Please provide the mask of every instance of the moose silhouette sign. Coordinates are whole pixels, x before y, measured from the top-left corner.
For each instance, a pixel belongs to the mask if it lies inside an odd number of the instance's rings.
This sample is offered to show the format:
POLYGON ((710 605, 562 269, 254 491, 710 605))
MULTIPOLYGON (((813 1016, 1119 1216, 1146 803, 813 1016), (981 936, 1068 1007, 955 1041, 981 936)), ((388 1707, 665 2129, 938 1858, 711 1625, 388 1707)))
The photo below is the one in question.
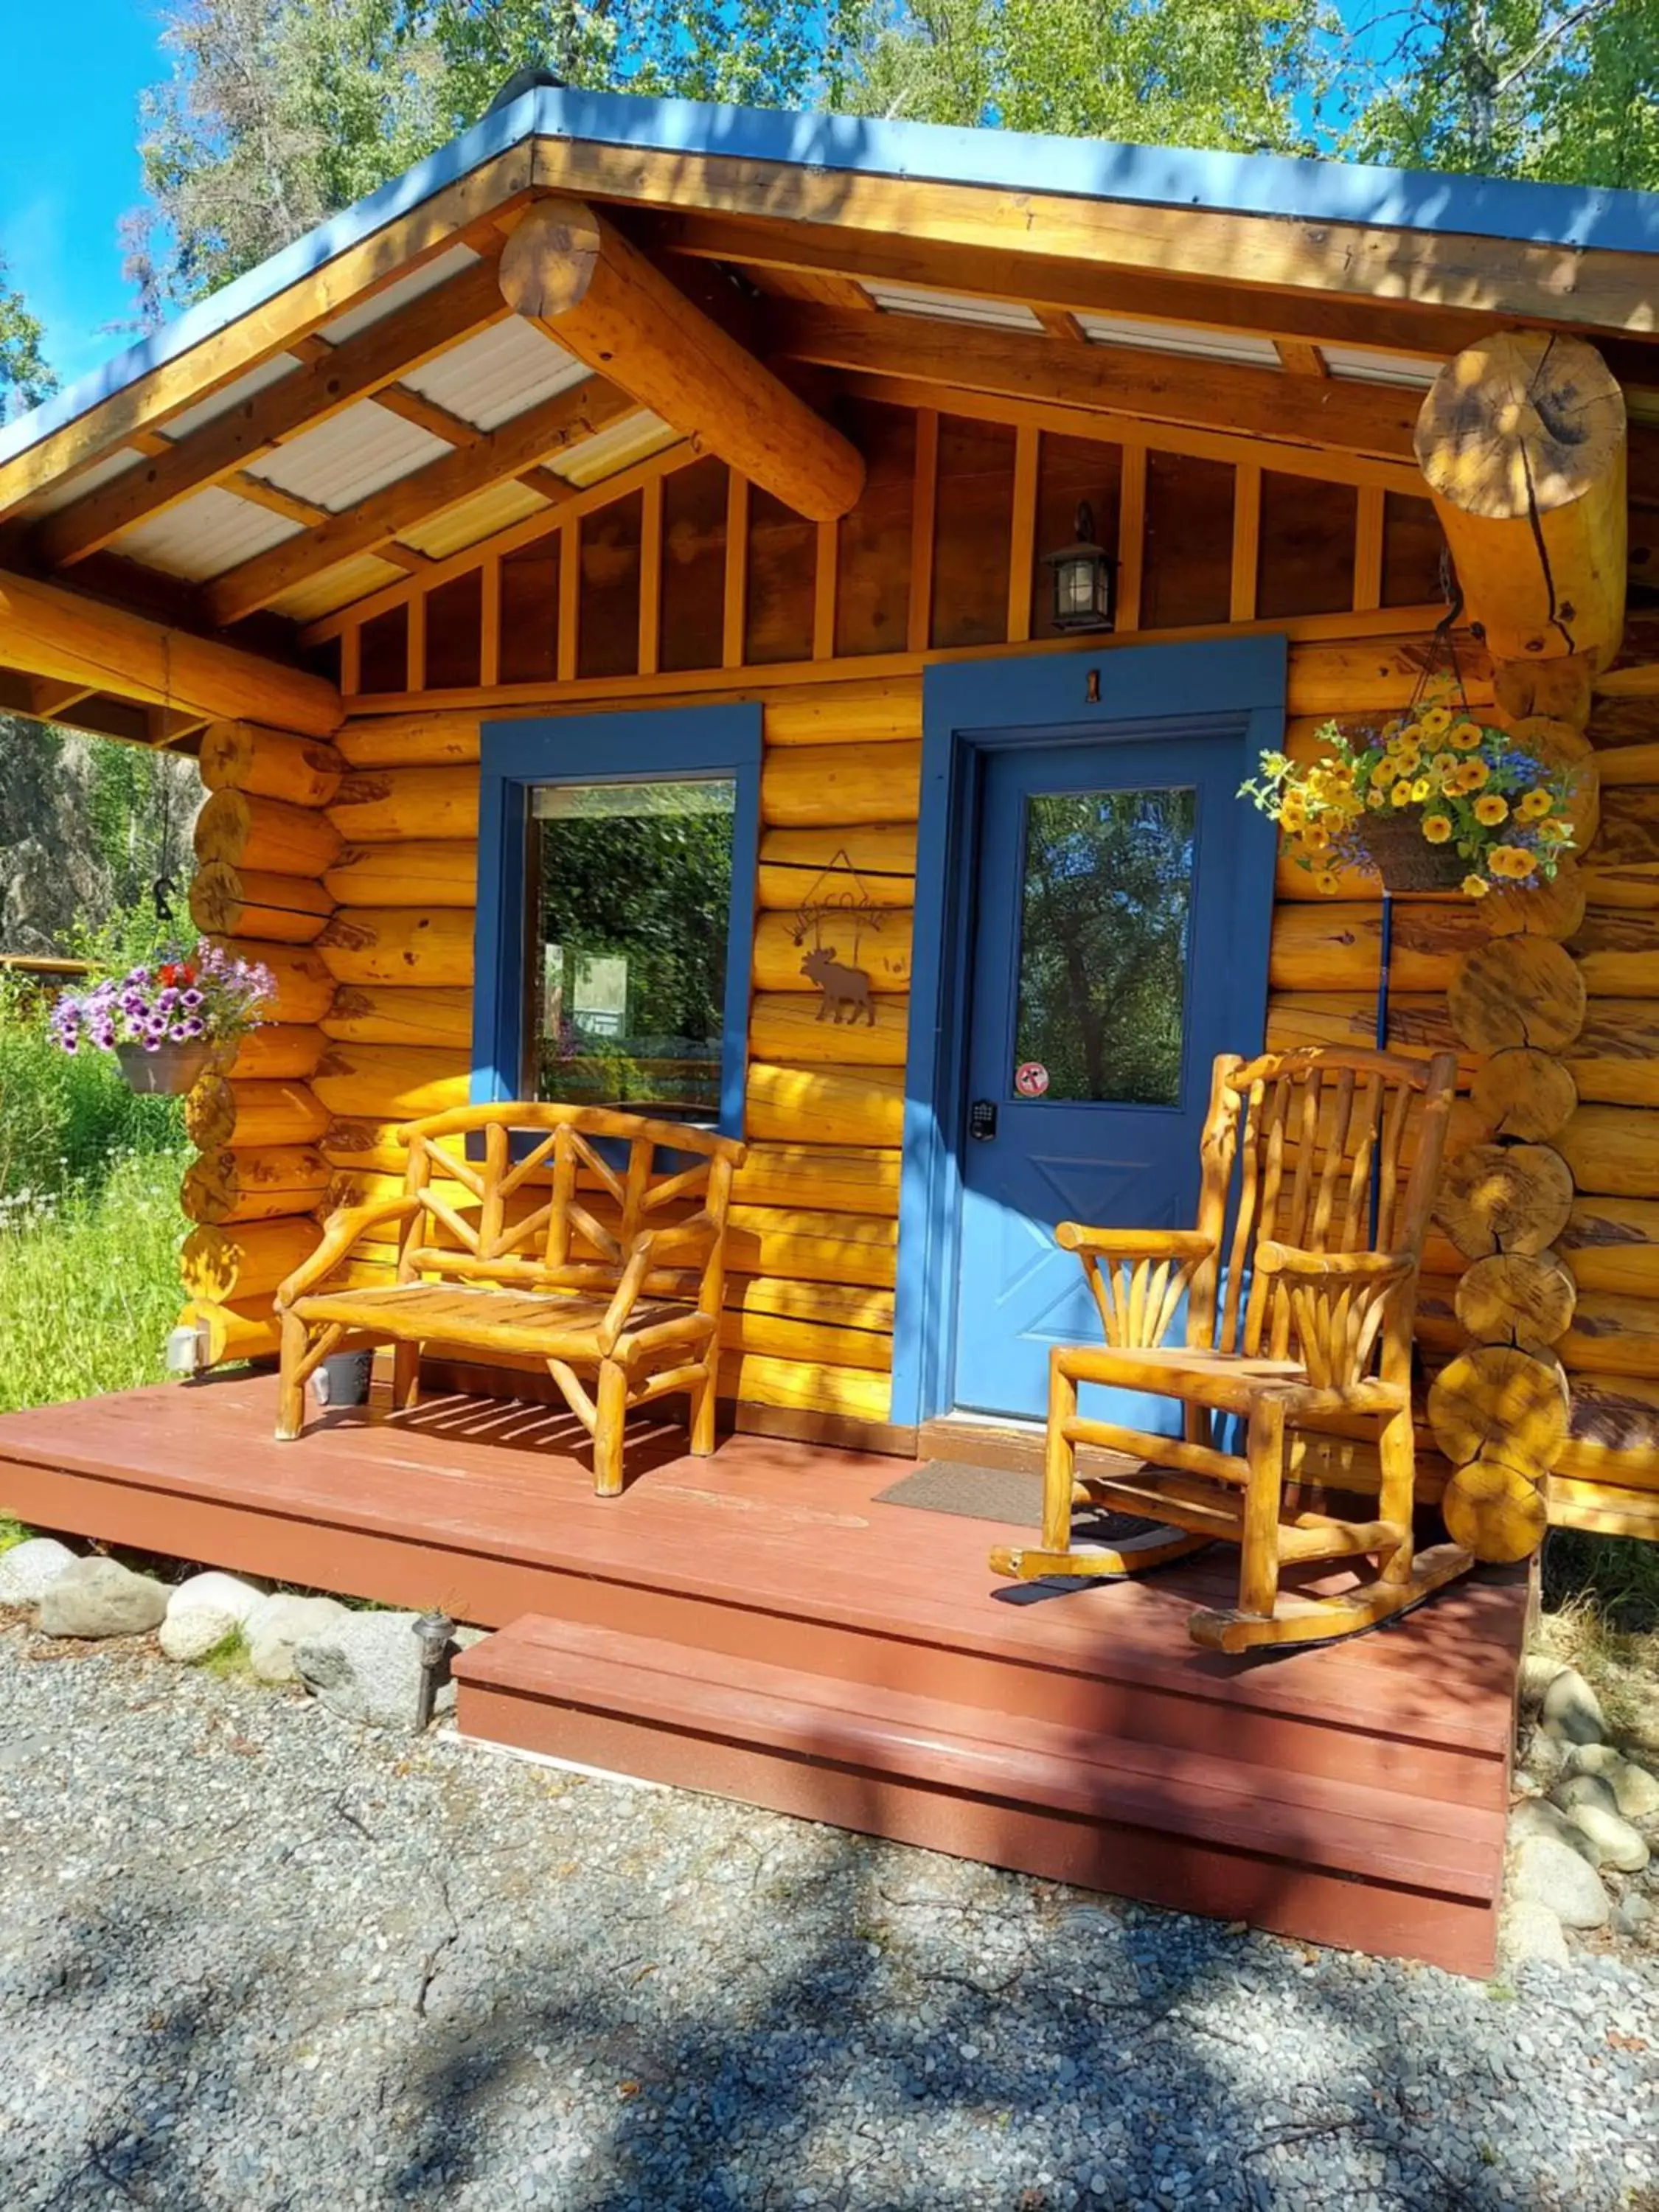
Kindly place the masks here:
POLYGON ((823 997, 817 1019, 856 1024, 861 1018, 872 1028, 877 1021, 870 975, 857 964, 864 932, 879 932, 883 919, 844 848, 840 848, 815 880, 794 916, 793 935, 798 947, 812 941, 802 962, 802 974, 818 987, 823 997), (850 955, 843 960, 841 947, 850 945, 850 955), (826 933, 833 934, 836 943, 826 943, 826 933))

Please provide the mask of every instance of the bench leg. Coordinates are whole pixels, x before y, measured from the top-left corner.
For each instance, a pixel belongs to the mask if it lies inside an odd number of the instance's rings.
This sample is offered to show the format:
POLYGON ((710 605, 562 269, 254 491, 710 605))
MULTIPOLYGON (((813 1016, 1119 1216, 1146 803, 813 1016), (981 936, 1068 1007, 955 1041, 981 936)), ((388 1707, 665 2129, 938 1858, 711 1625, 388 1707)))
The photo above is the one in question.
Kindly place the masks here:
POLYGON ((628 1392, 626 1370, 618 1364, 607 1358, 599 1364, 596 1395, 597 1416, 593 1430, 593 1460, 596 1495, 609 1497, 619 1496, 623 1488, 623 1447, 628 1392))
POLYGON ((280 1377, 276 1436, 278 1441, 296 1440, 301 1434, 304 1420, 304 1382, 302 1371, 309 1334, 306 1322, 296 1315, 290 1313, 283 1315, 280 1331, 280 1377))
POLYGON ((418 1403, 421 1346, 418 1342, 398 1342, 393 1346, 392 1404, 394 1411, 400 1413, 413 1410, 418 1403))
POLYGON ((703 1380, 690 1391, 690 1450, 693 1456, 709 1456, 714 1452, 717 1405, 717 1358, 712 1355, 705 1366, 703 1380))

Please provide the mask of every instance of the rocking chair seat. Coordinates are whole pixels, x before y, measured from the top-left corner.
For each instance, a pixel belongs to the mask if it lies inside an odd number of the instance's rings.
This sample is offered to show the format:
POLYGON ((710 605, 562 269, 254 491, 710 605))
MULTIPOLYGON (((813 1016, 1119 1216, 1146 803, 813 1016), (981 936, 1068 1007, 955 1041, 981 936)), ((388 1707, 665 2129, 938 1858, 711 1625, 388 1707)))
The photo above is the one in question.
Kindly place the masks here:
POLYGON ((1066 1367, 1075 1381, 1170 1395, 1216 1412, 1245 1413, 1255 1397, 1266 1390, 1306 1384, 1308 1377, 1304 1364, 1295 1360, 1236 1355, 1212 1350, 1166 1346, 1136 1349, 1091 1347, 1066 1350, 1066 1367))

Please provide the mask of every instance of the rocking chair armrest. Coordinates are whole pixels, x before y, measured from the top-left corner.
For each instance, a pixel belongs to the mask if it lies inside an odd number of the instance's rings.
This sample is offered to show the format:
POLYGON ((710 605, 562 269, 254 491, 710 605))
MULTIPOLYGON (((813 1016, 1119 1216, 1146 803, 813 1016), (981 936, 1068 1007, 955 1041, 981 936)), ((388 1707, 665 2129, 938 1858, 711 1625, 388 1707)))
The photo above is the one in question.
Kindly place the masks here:
POLYGON ((1267 1274, 1301 1279, 1310 1284, 1324 1283, 1339 1291, 1346 1285, 1404 1279, 1418 1267, 1417 1258, 1410 1253, 1320 1253, 1268 1240, 1257 1246, 1254 1265, 1267 1274))
POLYGON ((420 1209, 422 1199, 405 1194, 334 1212, 325 1224, 322 1242, 283 1281, 275 1295, 276 1310, 283 1312, 338 1266, 368 1228, 390 1221, 407 1219, 420 1209))
POLYGON ((1216 1250, 1214 1241, 1201 1232, 1151 1229, 1103 1229, 1073 1222, 1062 1222, 1054 1228, 1055 1240, 1061 1249, 1084 1255, 1110 1260, 1202 1261, 1216 1250))

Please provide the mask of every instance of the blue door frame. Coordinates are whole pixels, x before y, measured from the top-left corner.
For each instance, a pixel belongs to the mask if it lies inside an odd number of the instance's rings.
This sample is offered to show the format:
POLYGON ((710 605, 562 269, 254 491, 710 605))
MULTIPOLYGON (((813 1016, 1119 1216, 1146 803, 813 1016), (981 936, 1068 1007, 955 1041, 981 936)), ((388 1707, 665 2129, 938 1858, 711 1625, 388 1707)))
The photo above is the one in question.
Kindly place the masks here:
MULTIPOLYGON (((952 1395, 970 933, 974 903, 975 827, 987 754, 1006 747, 1236 736, 1243 774, 1260 751, 1283 741, 1288 646, 1281 635, 1073 655, 1033 655, 933 667, 924 676, 922 769, 900 1207, 891 1421, 908 1426, 950 1410, 952 1395)), ((1230 942, 1240 1050, 1259 1048, 1265 1015, 1275 833, 1268 822, 1241 802, 1237 836, 1250 863, 1237 872, 1241 899, 1230 942)))

